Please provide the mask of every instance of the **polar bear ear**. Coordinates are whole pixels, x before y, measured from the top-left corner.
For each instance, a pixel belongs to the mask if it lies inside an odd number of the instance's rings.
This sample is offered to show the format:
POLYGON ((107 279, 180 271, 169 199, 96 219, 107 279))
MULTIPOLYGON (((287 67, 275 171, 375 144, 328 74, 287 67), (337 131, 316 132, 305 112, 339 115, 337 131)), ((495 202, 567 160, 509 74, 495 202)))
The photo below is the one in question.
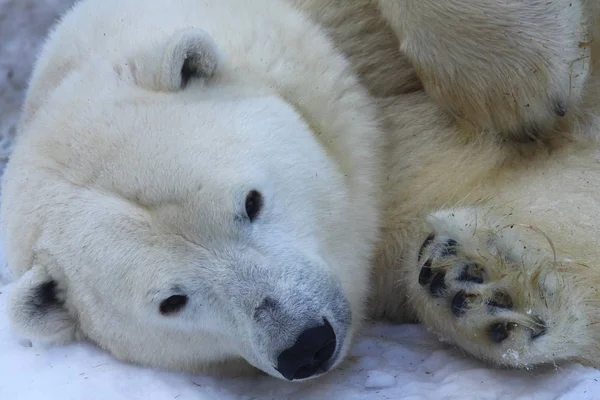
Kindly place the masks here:
POLYGON ((190 79, 207 79, 213 76, 221 64, 222 57, 218 47, 210 35, 201 29, 193 28, 186 28, 175 33, 170 37, 158 58, 156 54, 150 54, 136 58, 136 81, 140 84, 154 90, 163 91, 177 91, 185 88, 190 79))
POLYGON ((30 339, 55 344, 64 344, 75 340, 76 322, 69 314, 64 306, 64 301, 57 282, 49 276, 41 266, 35 266, 20 277, 11 293, 9 305, 9 311, 12 322, 16 330, 30 339))

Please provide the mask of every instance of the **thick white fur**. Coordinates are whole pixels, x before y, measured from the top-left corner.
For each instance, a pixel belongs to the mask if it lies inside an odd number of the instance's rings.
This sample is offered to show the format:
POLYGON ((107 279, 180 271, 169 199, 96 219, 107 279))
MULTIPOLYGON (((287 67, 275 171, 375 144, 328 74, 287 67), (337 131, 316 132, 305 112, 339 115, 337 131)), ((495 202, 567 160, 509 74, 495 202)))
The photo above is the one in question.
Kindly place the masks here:
POLYGON ((337 333, 336 365, 341 362, 364 317, 420 320, 471 354, 495 364, 520 367, 569 359, 600 366, 598 242, 600 235, 598 111, 594 41, 599 10, 593 2, 542 1, 502 2, 488 0, 343 2, 328 0, 178 1, 84 0, 68 13, 50 35, 36 65, 24 110, 20 136, 4 177, 2 218, 9 265, 18 277, 11 308, 15 326, 28 335, 61 341, 84 336, 126 361, 180 370, 197 370, 244 360, 274 377, 277 354, 291 345, 302 330, 327 317, 337 333), (28 308, 43 277, 58 283, 60 301, 36 323, 28 308), (251 189, 261 190, 265 204, 258 220, 251 223, 243 217, 244 196, 251 189), (446 273, 445 287, 436 298, 419 280, 422 265, 429 263, 436 274, 446 273), (190 303, 178 314, 164 317, 157 312, 162 299, 185 291, 190 303), (476 262, 486 275, 483 284, 464 286, 456 280, 465 262, 476 262), (458 318, 450 306, 461 289, 470 291, 471 306, 458 318), (487 309, 484 303, 500 292, 511 297, 511 309, 487 309), (490 339, 490 325, 511 324, 510 336, 499 344, 490 339), (278 309, 255 317, 266 296, 277 300, 278 309), (455 255, 443 259, 439 251, 450 238, 457 242, 455 255), (193 79, 186 85, 179 71, 190 56, 193 79), (430 233, 436 235, 418 256, 422 244, 430 233))
MULTIPOLYGON (((341 360, 363 315, 363 300, 367 293, 368 265, 378 228, 379 149, 383 140, 377 127, 376 108, 345 59, 314 24, 285 3, 253 2, 239 8, 239 2, 230 0, 199 6, 196 0, 144 3, 144 18, 140 18, 139 2, 82 1, 52 34, 35 71, 23 117, 23 129, 5 178, 3 218, 9 263, 17 275, 27 271, 34 259, 67 288, 65 305, 77 318, 79 332, 124 360, 176 369, 195 370, 209 364, 243 357, 253 365, 276 376, 277 354, 293 344, 299 332, 327 318, 338 334, 337 360, 341 360), (198 63, 200 80, 192 80, 184 90, 176 90, 183 58, 190 51, 197 59, 220 60, 214 63, 198 63), (261 191, 265 204, 255 224, 243 219, 245 194, 254 189, 261 191), (160 301, 183 291, 191 302, 182 313, 167 317, 158 314, 160 301), (267 296, 281 304, 278 310, 256 320, 255 311, 267 296), (181 34, 188 26, 202 30, 197 35, 181 34)), ((29 332, 27 321, 15 318, 16 325, 29 332)), ((16 291, 15 303, 27 297, 16 291)))
POLYGON ((591 33, 586 19, 591 15, 581 1, 559 0, 548 1, 538 0, 512 1, 482 0, 415 1, 403 0, 381 0, 382 13, 400 38, 402 49, 414 65, 428 94, 458 121, 462 129, 473 134, 492 133, 513 139, 534 140, 550 131, 555 122, 578 107, 590 60, 591 33))

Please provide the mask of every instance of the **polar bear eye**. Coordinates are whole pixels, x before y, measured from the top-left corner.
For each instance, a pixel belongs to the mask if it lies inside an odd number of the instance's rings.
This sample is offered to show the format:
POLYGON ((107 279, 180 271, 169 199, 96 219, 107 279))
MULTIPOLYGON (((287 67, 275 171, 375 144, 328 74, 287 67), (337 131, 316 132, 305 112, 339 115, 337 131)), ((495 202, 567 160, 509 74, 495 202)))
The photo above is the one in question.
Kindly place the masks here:
POLYGON ((261 210, 263 203, 263 199, 261 193, 255 190, 251 190, 248 194, 245 201, 245 207, 246 213, 250 221, 254 221, 258 216, 261 210))
POLYGON ((184 295, 174 295, 162 301, 159 307, 159 310, 162 315, 169 315, 178 312, 183 309, 186 305, 188 301, 188 297, 184 295))

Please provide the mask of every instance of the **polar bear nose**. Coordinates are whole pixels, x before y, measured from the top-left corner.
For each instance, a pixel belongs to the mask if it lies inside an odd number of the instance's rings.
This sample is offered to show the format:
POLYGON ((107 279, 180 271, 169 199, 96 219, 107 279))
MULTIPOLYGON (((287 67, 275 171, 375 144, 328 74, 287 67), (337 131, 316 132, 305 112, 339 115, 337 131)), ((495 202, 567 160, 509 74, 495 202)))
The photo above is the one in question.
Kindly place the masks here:
POLYGON ((333 355, 336 347, 336 334, 328 321, 325 318, 323 325, 307 329, 300 334, 293 346, 281 352, 277 359, 278 364, 276 369, 288 380, 301 379, 308 378, 318 373, 326 372, 330 366, 325 366, 333 355))

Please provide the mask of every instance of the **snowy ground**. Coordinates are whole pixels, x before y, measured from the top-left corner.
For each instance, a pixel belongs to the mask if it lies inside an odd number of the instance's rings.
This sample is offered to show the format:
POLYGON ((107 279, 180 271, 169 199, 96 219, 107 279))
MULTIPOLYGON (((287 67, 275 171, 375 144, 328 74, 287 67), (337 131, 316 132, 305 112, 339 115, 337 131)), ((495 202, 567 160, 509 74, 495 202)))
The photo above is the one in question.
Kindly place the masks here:
MULTIPOLYGON (((266 377, 258 379, 217 379, 206 376, 192 376, 124 365, 90 344, 78 344, 57 348, 44 348, 17 336, 11 329, 4 311, 11 285, 3 285, 5 259, 0 253, 0 400, 67 400, 178 399, 182 400, 231 399, 401 399, 600 399, 600 371, 574 364, 530 372, 506 371, 487 368, 479 362, 469 359, 439 341, 419 325, 393 326, 379 324, 371 326, 352 351, 352 355, 342 367, 321 379, 302 384, 292 384, 266 377)), ((42 36, 56 17, 73 0, 0 0, 0 172, 3 158, 10 147, 28 75, 42 36)))

